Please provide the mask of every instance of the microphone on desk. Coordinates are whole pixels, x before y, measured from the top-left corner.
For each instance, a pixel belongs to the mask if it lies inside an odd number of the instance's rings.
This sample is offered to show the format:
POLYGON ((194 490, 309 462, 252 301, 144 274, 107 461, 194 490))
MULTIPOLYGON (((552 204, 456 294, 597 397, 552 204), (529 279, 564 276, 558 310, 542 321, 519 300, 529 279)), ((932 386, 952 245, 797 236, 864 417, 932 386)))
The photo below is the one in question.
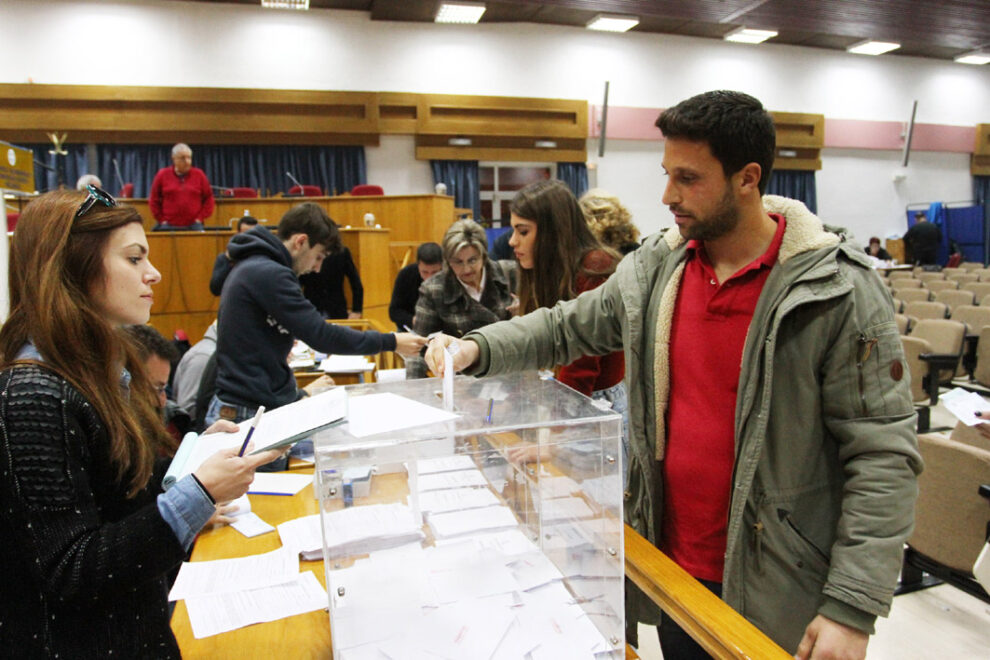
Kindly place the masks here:
POLYGON ((302 184, 295 178, 291 172, 287 171, 286 172, 287 177, 294 183, 294 185, 299 187, 299 193, 285 193, 284 196, 304 196, 304 189, 302 184))
POLYGON ((120 172, 119 166, 116 158, 112 158, 112 163, 114 168, 115 174, 117 180, 119 185, 119 189, 123 189, 124 185, 124 181, 120 172))

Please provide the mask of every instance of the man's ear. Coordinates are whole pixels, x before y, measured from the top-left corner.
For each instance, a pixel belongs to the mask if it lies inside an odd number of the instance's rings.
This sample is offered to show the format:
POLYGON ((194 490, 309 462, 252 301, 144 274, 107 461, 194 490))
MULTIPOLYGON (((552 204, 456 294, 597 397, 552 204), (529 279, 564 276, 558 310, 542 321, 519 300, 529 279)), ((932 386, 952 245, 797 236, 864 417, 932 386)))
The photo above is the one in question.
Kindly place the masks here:
POLYGON ((304 233, 294 234, 290 239, 290 241, 295 251, 300 251, 307 247, 309 243, 308 240, 308 236, 304 233))
POLYGON ((740 193, 754 193, 760 197, 759 186, 761 180, 762 170, 761 166, 755 162, 750 162, 743 167, 737 174, 740 193))

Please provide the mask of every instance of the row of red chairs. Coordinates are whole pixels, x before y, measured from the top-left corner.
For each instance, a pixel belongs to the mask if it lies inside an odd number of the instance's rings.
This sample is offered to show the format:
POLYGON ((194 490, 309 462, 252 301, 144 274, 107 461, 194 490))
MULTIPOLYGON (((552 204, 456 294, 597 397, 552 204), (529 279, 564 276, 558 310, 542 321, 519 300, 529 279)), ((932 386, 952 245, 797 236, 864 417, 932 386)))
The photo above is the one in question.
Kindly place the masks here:
MULTIPOLYGON (((235 187, 224 189, 221 196, 232 198, 255 198, 259 197, 259 191, 255 189, 246 187, 235 187)), ((356 196, 361 196, 384 195, 384 191, 381 186, 370 184, 360 184, 351 189, 350 194, 356 196)), ((296 186, 291 187, 288 191, 288 195, 317 196, 321 196, 325 193, 318 186, 308 185, 296 186)))

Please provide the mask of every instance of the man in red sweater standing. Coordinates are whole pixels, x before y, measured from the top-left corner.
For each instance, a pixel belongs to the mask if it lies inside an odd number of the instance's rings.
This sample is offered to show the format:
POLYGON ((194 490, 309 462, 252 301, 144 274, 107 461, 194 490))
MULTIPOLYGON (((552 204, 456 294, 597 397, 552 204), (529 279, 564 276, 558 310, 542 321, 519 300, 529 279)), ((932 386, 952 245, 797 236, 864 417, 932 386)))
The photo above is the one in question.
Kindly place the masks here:
POLYGON ((211 184, 203 170, 192 166, 192 150, 187 144, 179 143, 172 148, 173 166, 160 169, 153 180, 149 202, 152 213, 158 223, 153 231, 184 230, 203 230, 203 220, 213 214, 214 200, 211 184))

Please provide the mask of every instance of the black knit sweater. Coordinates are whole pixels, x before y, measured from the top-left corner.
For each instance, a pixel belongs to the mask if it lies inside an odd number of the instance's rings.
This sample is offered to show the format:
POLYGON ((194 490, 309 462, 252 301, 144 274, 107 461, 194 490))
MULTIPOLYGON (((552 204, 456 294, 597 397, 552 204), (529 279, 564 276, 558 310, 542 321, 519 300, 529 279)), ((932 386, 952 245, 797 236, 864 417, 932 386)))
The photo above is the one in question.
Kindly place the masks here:
POLYGON ((93 407, 65 380, 38 366, 23 366, 0 372, 0 566, 4 572, 0 602, 0 654, 12 653, 15 657, 106 658, 179 658, 179 650, 169 626, 165 576, 183 560, 184 553, 171 527, 162 519, 155 502, 156 479, 135 498, 126 498, 126 484, 118 483, 110 459, 107 433, 93 407))

